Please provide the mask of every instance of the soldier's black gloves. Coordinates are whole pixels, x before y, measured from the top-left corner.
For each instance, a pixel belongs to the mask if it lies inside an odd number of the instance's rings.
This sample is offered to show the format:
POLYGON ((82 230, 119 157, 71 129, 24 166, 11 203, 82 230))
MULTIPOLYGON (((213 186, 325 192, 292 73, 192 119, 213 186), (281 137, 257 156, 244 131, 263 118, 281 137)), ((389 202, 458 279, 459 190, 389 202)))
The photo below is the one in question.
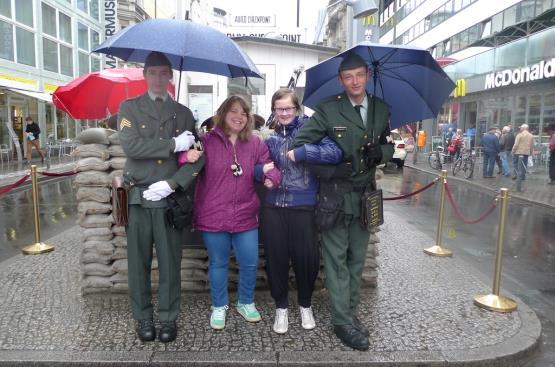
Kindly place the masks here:
POLYGON ((380 145, 376 143, 367 143, 364 147, 362 154, 363 159, 364 159, 368 168, 373 168, 379 164, 383 158, 383 154, 380 145))
POLYGON ((352 166, 350 162, 343 162, 336 165, 322 164, 306 164, 307 169, 316 176, 320 179, 325 180, 329 180, 333 178, 346 178, 350 176, 352 172, 352 166))

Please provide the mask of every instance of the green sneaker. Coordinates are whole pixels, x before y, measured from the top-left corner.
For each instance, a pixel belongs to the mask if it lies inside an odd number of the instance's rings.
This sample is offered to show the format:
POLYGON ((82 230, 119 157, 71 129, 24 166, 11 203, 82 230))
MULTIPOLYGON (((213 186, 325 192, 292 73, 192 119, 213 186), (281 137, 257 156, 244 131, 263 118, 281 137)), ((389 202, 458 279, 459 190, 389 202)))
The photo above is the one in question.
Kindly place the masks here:
POLYGON ((213 307, 212 305, 212 311, 210 319, 210 325, 213 329, 217 330, 221 330, 225 328, 225 324, 226 314, 228 307, 226 304, 225 306, 219 307, 213 307))
POLYGON ((243 316, 246 321, 253 322, 257 322, 261 320, 261 317, 259 313, 256 308, 254 303, 248 304, 242 304, 238 302, 237 305, 237 311, 243 316))

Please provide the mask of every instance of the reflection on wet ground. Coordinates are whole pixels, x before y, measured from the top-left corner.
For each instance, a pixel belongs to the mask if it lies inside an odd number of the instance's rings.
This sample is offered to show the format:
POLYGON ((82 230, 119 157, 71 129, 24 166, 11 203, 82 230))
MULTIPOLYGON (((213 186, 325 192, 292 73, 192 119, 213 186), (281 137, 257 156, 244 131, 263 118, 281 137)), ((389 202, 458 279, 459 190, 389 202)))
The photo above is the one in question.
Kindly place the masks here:
MULTIPOLYGON (((505 234, 501 288, 510 292, 520 298, 535 310, 542 322, 543 332, 542 348, 532 361, 527 363, 525 367, 540 366, 555 366, 555 209, 537 206, 522 201, 512 200, 509 204, 505 234)), ((454 252, 454 256, 462 256, 488 279, 493 279, 499 213, 496 209, 489 217, 477 224, 465 224, 454 215, 448 201, 446 199, 443 246, 454 252)), ((406 216, 407 222, 415 225, 435 239, 437 228, 437 219, 441 186, 437 184, 428 190, 409 199, 385 202, 384 211, 392 211, 406 216)), ((496 196, 470 184, 453 180, 448 183, 455 202, 462 213, 468 219, 476 219, 490 207, 496 196)), ((406 167, 402 173, 387 167, 385 179, 380 181, 385 197, 414 191, 432 181, 435 176, 406 167)), ((422 244, 423 248, 430 246, 431 244, 422 244)))
MULTIPOLYGON (((33 206, 31 185, 27 184, 26 186, 8 193, 0 198, 0 231, 1 235, 0 248, 0 262, 19 253, 21 248, 35 242, 33 206)), ((42 180, 39 186, 40 230, 41 242, 75 225, 77 217, 77 202, 75 198, 75 189, 72 185, 73 180, 69 178, 42 180)))

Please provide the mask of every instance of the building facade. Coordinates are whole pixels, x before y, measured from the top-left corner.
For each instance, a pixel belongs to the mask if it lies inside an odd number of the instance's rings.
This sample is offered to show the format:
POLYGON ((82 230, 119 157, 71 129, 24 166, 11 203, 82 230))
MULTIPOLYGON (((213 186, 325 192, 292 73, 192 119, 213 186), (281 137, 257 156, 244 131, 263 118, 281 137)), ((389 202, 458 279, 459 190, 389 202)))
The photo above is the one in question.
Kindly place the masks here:
POLYGON ((485 0, 382 0, 380 8, 380 43, 407 44, 428 49, 435 58, 450 63, 443 69, 457 83, 457 87, 436 119, 423 123, 428 133, 438 135, 449 126, 465 130, 476 127, 476 145, 480 147, 480 139, 490 126, 519 125, 527 122, 539 145, 541 153, 547 140, 547 131, 550 124, 555 122, 555 0, 490 1, 485 0))

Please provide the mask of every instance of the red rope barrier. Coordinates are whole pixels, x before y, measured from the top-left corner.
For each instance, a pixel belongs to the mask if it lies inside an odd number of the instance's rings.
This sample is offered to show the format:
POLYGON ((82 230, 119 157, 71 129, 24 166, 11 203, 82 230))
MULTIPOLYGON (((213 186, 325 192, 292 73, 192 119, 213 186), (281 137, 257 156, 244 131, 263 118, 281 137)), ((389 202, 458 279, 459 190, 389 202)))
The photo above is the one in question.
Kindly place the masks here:
POLYGON ((410 197, 411 196, 418 194, 424 191, 432 186, 437 182, 439 178, 437 178, 425 186, 411 193, 401 195, 392 197, 384 197, 383 199, 384 201, 389 200, 398 200, 410 197))
POLYGON ((25 182, 29 177, 30 175, 28 174, 22 177, 17 181, 12 184, 1 187, 0 188, 0 195, 2 195, 8 192, 14 188, 19 186, 25 182))
POLYGON ((444 183, 445 187, 447 196, 452 208, 453 208, 453 211, 458 218, 463 222, 467 224, 474 224, 479 222, 483 220, 492 213, 494 209, 495 209, 497 204, 495 200, 488 210, 482 215, 478 218, 474 220, 470 220, 465 217, 464 216, 456 206, 451 193, 448 186, 447 182, 444 183))
POLYGON ((69 171, 67 172, 54 173, 46 172, 38 172, 41 174, 47 176, 56 177, 69 176, 77 174, 77 172, 69 171))

